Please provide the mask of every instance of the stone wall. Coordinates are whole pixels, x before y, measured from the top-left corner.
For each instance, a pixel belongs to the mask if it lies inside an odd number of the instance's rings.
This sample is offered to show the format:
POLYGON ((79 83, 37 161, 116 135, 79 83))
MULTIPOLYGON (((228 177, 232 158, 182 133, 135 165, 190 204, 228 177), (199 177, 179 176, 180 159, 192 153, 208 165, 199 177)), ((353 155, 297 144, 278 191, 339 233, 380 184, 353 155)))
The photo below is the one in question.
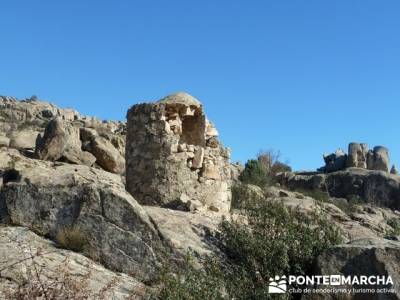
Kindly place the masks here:
POLYGON ((230 156, 229 150, 221 145, 218 139, 218 133, 212 123, 207 120, 201 103, 191 96, 184 93, 179 93, 169 96, 155 103, 144 103, 135 105, 127 112, 126 176, 127 190, 142 204, 153 205, 185 210, 192 210, 204 207, 214 210, 227 211, 230 206, 230 182, 231 172, 229 160, 230 156))

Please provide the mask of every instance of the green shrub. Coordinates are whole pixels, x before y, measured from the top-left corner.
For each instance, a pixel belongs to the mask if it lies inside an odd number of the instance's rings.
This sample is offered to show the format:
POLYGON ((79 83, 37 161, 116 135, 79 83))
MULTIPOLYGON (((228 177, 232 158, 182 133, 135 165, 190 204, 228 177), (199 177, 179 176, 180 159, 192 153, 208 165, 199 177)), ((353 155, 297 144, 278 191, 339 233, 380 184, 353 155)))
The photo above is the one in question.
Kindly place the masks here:
POLYGON ((267 175, 271 176, 275 176, 277 173, 282 172, 289 172, 292 170, 291 167, 284 163, 280 161, 281 154, 280 151, 275 151, 271 149, 269 150, 262 150, 258 153, 257 158, 257 160, 261 165, 267 175))
POLYGON ((267 174, 259 161, 255 160, 248 160, 246 164, 245 163, 245 168, 239 178, 243 183, 257 185, 262 187, 263 186, 267 184, 267 174))
POLYGON ((221 236, 225 251, 234 267, 240 273, 234 272, 234 277, 241 278, 241 282, 235 282, 233 277, 226 281, 228 291, 236 296, 236 285, 243 285, 241 299, 258 299, 267 295, 267 287, 265 283, 271 276, 287 274, 296 275, 308 274, 313 261, 323 250, 332 245, 340 242, 340 237, 338 229, 322 216, 316 213, 306 215, 298 211, 285 207, 282 203, 265 201, 247 209, 248 222, 247 226, 234 222, 223 221, 220 226, 221 236))
POLYGON ((243 183, 252 184, 257 185, 263 188, 267 186, 273 185, 276 181, 275 177, 277 173, 282 172, 286 172, 291 171, 290 166, 280 161, 279 162, 280 152, 276 152, 272 150, 268 150, 266 151, 260 151, 256 159, 252 159, 247 161, 245 168, 239 178, 243 183))
MULTIPOLYGON (((281 202, 259 201, 246 208, 247 225, 240 222, 223 220, 219 225, 220 233, 221 248, 225 253, 228 260, 221 262, 214 259, 212 264, 206 264, 205 270, 197 270, 190 265, 177 275, 164 277, 159 299, 269 299, 268 290, 268 279, 276 275, 303 275, 308 273, 314 260, 323 250, 332 245, 340 242, 339 230, 324 217, 317 213, 306 215, 298 211, 286 208, 281 202)), ((280 299, 288 299, 290 295, 283 295, 280 299)))
POLYGON ((344 212, 349 215, 353 214, 354 213, 359 209, 359 205, 364 203, 364 201, 362 200, 357 196, 352 195, 347 197, 347 202, 339 202, 337 201, 331 202, 339 208, 344 212))
POLYGON ((264 195, 262 190, 257 186, 245 184, 238 183, 233 185, 231 189, 232 197, 231 204, 231 208, 235 208, 240 209, 244 208, 248 205, 251 205, 256 202, 265 200, 264 199, 264 195))
POLYGON ((153 298, 167 300, 187 300, 185 299, 201 300, 205 299, 216 300, 225 299, 223 289, 224 286, 223 277, 221 273, 222 270, 218 262, 214 259, 208 258, 205 263, 203 269, 194 268, 190 254, 188 255, 185 263, 182 269, 177 273, 173 273, 168 267, 163 270, 160 280, 161 280, 162 284, 161 290, 158 295, 154 295, 153 298))
POLYGON ((388 220, 387 223, 389 225, 395 230, 400 232, 400 219, 398 218, 392 218, 388 220))
POLYGON ((400 235, 400 219, 398 218, 392 218, 387 221, 387 224, 392 227, 392 228, 388 233, 387 231, 386 236, 395 236, 400 235))
POLYGON ((81 230, 79 226, 75 225, 67 227, 65 227, 59 231, 56 238, 59 245, 66 249, 72 250, 77 252, 81 252, 84 250, 88 243, 87 239, 83 232, 81 230))

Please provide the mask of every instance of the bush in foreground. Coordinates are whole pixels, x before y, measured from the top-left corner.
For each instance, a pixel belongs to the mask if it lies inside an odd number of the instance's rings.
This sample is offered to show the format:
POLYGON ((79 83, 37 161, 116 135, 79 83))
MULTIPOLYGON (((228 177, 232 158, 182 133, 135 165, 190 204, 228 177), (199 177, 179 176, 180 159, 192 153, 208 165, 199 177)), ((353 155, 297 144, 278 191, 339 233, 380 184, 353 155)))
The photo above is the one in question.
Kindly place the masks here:
MULTIPOLYGON (((268 290, 268 279, 276 275, 300 275, 307 274, 316 256, 330 246, 340 242, 340 237, 338 229, 317 213, 309 215, 287 208, 280 202, 261 201, 246 208, 247 224, 235 221, 231 222, 224 220, 220 225, 222 249, 226 254, 227 260, 223 262, 210 258, 203 270, 197 270, 190 265, 177 275, 169 274, 163 278, 162 289, 159 299, 208 299, 269 299, 268 290), (205 296, 204 291, 208 292, 205 296)), ((284 298, 290 297, 284 294, 284 298)))
POLYGON ((400 235, 400 219, 398 218, 389 218, 391 219, 387 220, 387 224, 393 228, 387 232, 386 235, 387 237, 398 236, 400 235))
POLYGON ((163 271, 160 279, 161 283, 161 290, 158 294, 154 295, 155 299, 171 300, 188 299, 194 300, 201 299, 207 299, 218 300, 226 299, 226 294, 223 290, 224 284, 224 278, 220 264, 216 259, 208 258, 206 261, 203 269, 199 269, 193 266, 191 255, 187 255, 185 264, 182 269, 177 273, 172 272, 168 267, 163 271))

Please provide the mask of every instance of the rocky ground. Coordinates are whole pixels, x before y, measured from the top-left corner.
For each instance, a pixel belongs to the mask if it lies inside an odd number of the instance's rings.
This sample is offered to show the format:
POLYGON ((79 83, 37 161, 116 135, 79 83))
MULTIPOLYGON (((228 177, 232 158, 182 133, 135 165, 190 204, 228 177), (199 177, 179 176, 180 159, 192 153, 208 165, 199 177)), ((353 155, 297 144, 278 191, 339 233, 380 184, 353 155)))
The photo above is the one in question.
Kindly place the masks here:
MULTIPOLYGON (((91 117, 82 116, 74 110, 58 108, 51 104, 35 99, 19 100, 9 97, 0 97, 0 215, 2 225, 0 229, 0 296, 6 299, 18 291, 27 293, 37 285, 50 285, 63 274, 65 283, 81 282, 80 291, 85 290, 91 298, 144 299, 150 295, 160 269, 166 261, 171 259, 178 264, 190 251, 201 267, 202 257, 211 254, 224 256, 218 246, 218 225, 222 218, 240 218, 243 203, 235 203, 230 211, 215 209, 210 205, 181 210, 177 206, 172 209, 156 205, 139 204, 134 197, 125 190, 125 158, 126 124, 119 122, 104 122, 91 117), (85 246, 74 251, 63 249, 59 234, 66 228, 78 227, 85 240, 85 246)), ((343 244, 327 251, 318 258, 315 273, 345 273, 349 270, 360 272, 366 269, 369 273, 389 274, 400 280, 400 249, 399 234, 393 224, 400 220, 400 177, 382 171, 349 168, 328 174, 314 173, 281 173, 277 178, 281 184, 264 190, 256 186, 243 185, 249 198, 258 198, 263 201, 279 201, 290 207, 306 212, 318 211, 327 215, 341 230, 344 240, 343 244), (321 198, 319 194, 311 194, 316 190, 327 192, 330 196, 321 198)), ((231 178, 226 178, 226 188, 237 180, 239 166, 232 166, 231 178)), ((396 299, 400 298, 399 281, 395 280, 396 299)), ((202 176, 201 169, 194 169, 190 164, 191 171, 202 176)), ((204 151, 211 151, 217 146, 212 145, 204 151)))

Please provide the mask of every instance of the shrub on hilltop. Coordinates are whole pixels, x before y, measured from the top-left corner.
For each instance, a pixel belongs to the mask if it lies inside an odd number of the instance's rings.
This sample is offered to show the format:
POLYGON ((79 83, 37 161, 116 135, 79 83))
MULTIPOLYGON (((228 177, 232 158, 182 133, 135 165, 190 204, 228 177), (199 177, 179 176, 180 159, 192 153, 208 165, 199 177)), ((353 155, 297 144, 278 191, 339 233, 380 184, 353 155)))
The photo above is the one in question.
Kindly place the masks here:
POLYGON ((262 188, 266 186, 271 185, 275 183, 275 175, 280 172, 286 172, 291 171, 291 167, 284 163, 280 161, 280 153, 272 150, 268 150, 266 151, 260 151, 256 159, 251 159, 246 162, 244 171, 242 173, 239 178, 241 182, 248 184, 253 184, 262 187, 262 188))

